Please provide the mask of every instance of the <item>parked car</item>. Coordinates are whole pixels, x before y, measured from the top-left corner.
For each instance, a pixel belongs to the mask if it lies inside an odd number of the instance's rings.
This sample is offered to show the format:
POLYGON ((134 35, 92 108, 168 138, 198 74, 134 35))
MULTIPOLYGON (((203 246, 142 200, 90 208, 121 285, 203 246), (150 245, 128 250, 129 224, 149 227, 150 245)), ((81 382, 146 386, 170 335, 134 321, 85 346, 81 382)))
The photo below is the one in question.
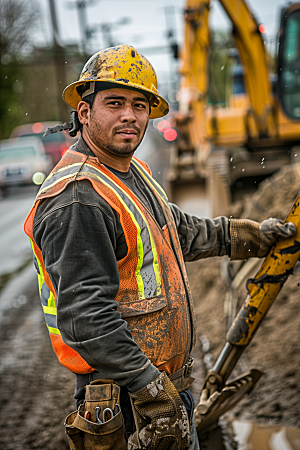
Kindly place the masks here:
POLYGON ((52 161, 49 155, 46 154, 44 146, 40 139, 36 137, 24 137, 0 141, 0 187, 1 191, 4 191, 6 187, 17 185, 26 185, 33 184, 38 185, 42 184, 47 175, 49 174, 52 168, 52 161))
POLYGON ((46 153, 51 156, 52 162, 52 168, 56 165, 63 155, 66 150, 74 143, 77 141, 77 138, 71 138, 68 132, 66 131, 50 134, 43 138, 42 137, 47 128, 55 126, 59 122, 38 122, 31 124, 26 124, 18 126, 14 128, 11 134, 10 138, 35 136, 41 139, 45 147, 46 153))

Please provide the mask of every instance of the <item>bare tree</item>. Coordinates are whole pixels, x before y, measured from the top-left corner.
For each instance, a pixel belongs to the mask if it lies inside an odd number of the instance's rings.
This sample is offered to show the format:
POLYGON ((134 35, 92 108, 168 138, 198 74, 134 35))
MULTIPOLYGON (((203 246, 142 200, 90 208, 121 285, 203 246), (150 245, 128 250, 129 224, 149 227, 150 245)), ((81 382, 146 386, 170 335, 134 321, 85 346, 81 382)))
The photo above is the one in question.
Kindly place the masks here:
POLYGON ((24 71, 20 56, 25 53, 26 47, 30 45, 33 41, 33 30, 39 19, 39 9, 33 0, 0 0, 0 139, 9 137, 12 128, 22 122, 24 117, 24 112, 20 106, 20 93, 24 84, 24 71))
POLYGON ((0 0, 0 56, 2 57, 6 55, 9 57, 16 57, 32 40, 32 30, 34 26, 38 22, 40 13, 38 5, 36 3, 25 0, 0 0))

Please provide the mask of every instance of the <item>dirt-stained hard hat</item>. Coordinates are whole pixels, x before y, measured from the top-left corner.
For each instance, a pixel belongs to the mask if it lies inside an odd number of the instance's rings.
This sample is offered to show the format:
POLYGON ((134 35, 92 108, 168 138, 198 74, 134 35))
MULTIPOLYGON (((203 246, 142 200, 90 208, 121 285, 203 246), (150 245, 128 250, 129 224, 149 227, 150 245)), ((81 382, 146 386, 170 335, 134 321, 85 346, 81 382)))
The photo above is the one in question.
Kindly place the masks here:
POLYGON ((158 118, 167 114, 169 110, 168 102, 158 94, 156 73, 150 62, 133 47, 126 45, 119 45, 119 46, 108 48, 95 53, 86 63, 81 73, 78 81, 72 83, 66 87, 63 93, 63 97, 66 103, 73 108, 77 109, 78 104, 85 96, 98 90, 99 83, 102 83, 105 89, 121 87, 140 91, 149 99, 151 107, 150 119, 158 118), (82 93, 85 86, 88 88, 82 93))

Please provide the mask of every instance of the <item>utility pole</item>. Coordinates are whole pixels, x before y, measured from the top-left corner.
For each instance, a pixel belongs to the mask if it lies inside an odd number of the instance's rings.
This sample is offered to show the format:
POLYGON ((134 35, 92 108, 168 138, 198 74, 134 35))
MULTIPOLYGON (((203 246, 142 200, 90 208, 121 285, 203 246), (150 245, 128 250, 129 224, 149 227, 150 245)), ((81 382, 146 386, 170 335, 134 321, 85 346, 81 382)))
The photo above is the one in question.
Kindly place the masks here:
POLYGON ((113 40, 112 33, 112 24, 110 23, 104 23, 100 25, 101 27, 101 31, 102 31, 105 44, 105 47, 112 47, 115 45, 113 40))
POLYGON ((87 2, 84 0, 77 0, 75 3, 77 8, 79 24, 80 29, 81 33, 82 51, 85 56, 87 53, 86 45, 87 37, 87 19, 86 10, 87 2))
POLYGON ((87 42, 90 38, 92 34, 90 29, 89 28, 87 23, 87 19, 86 8, 94 4, 94 0, 75 0, 72 2, 68 2, 67 6, 71 8, 76 8, 78 13, 78 17, 79 25, 81 36, 81 50, 84 56, 85 60, 88 54, 87 43, 87 42))
POLYGON ((123 17, 116 22, 103 23, 94 25, 93 26, 88 28, 87 33, 88 37, 90 38, 94 35, 100 31, 102 34, 103 41, 106 48, 115 46, 115 40, 113 36, 113 29, 117 28, 124 25, 128 25, 131 21, 131 19, 127 17, 123 17))
POLYGON ((176 24, 174 19, 175 17, 175 11, 174 6, 165 6, 164 9, 165 17, 167 32, 166 34, 169 42, 171 53, 170 63, 171 81, 169 88, 175 91, 178 87, 178 83, 177 64, 179 56, 179 47, 176 38, 175 32, 176 28, 176 24), (172 79, 172 75, 175 77, 172 79))
POLYGON ((55 0, 49 0, 49 5, 51 16, 52 27, 53 37, 53 56, 55 68, 56 78, 56 85, 57 101, 59 120, 63 122, 66 120, 67 107, 63 103, 61 95, 63 90, 66 85, 65 55, 65 49, 60 39, 56 11, 55 4, 55 0))

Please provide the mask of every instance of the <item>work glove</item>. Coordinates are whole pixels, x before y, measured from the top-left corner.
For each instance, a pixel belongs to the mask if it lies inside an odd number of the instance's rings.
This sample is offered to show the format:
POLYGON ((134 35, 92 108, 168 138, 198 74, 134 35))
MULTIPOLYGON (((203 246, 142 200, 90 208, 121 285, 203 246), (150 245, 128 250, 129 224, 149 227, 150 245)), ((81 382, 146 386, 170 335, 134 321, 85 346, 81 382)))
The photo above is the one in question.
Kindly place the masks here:
POLYGON ((258 253, 258 257, 262 257, 266 256, 269 251, 271 247, 279 237, 285 238, 289 238, 295 236, 297 231, 294 223, 288 222, 284 223, 282 220, 274 218, 270 218, 263 221, 260 225, 260 245, 258 253))
POLYGON ((269 218, 260 223, 246 219, 235 219, 230 221, 231 253, 231 260, 240 260, 252 257, 262 257, 266 256, 272 246, 279 237, 286 238, 293 237, 296 233, 296 226, 291 222, 284 223, 282 220, 274 218, 269 218))
POLYGON ((140 448, 150 450, 158 449, 161 450, 183 450, 188 448, 190 444, 190 438, 189 421, 186 409, 176 389, 165 373, 163 371, 155 380, 142 389, 134 393, 129 394, 134 402, 134 407, 137 412, 148 423, 129 437, 128 446, 128 450, 134 450, 140 448))

